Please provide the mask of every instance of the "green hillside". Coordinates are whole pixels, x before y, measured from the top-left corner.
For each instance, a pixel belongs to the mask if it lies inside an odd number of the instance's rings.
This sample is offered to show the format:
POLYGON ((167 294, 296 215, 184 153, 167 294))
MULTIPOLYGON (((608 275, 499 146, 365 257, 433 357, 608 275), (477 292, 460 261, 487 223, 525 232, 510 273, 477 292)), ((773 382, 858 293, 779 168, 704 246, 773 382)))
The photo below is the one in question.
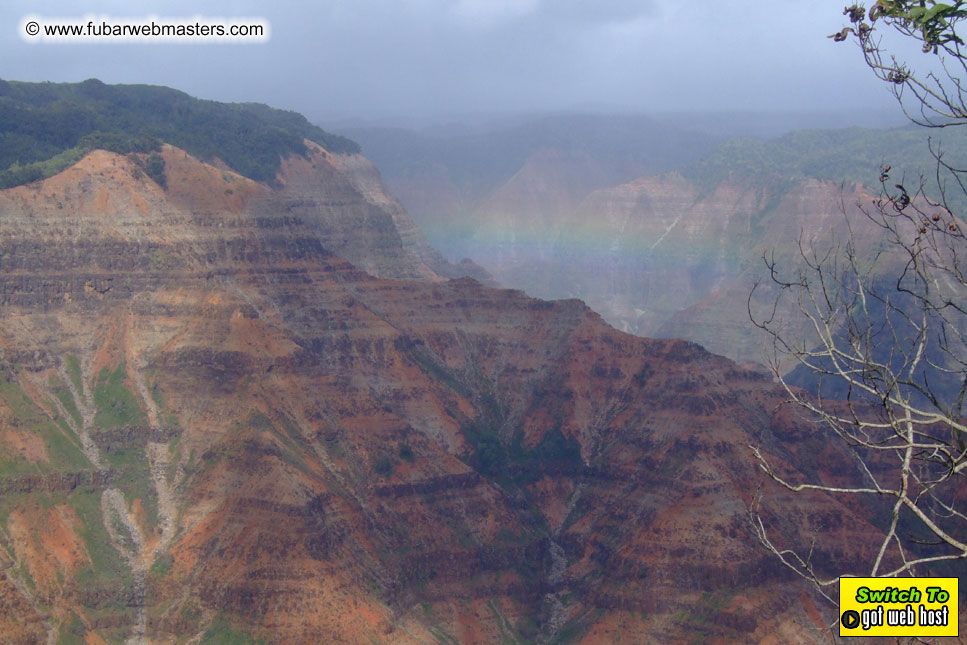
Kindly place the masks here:
MULTIPOLYGON (((0 80, 0 189, 45 178, 69 166, 91 149, 102 148, 123 154, 153 152, 163 141, 177 146, 205 161, 217 157, 240 174, 259 181, 272 182, 284 156, 305 153, 304 138, 313 141, 333 152, 359 152, 359 146, 353 141, 327 132, 311 124, 302 115, 254 103, 227 104, 193 98, 182 92, 164 87, 141 85, 106 85, 95 78, 74 84, 29 83, 0 80)), ((163 184, 163 175, 149 157, 144 169, 163 184)))
MULTIPOLYGON (((891 129, 870 129, 857 127, 834 130, 801 130, 768 140, 744 138, 730 140, 721 144, 707 156, 683 171, 688 178, 702 185, 711 186, 736 178, 750 179, 758 183, 794 183, 806 178, 815 178, 849 183, 856 182, 875 189, 879 187, 880 168, 887 163, 892 166, 888 184, 903 183, 909 188, 917 186, 921 177, 925 180, 928 194, 937 196, 937 162, 930 150, 941 152, 945 161, 959 168, 967 168, 967 130, 960 128, 930 129, 914 126, 891 129)), ((954 189, 947 197, 963 199, 961 191, 954 189)), ((943 172, 941 179, 951 180, 949 173, 943 172)))

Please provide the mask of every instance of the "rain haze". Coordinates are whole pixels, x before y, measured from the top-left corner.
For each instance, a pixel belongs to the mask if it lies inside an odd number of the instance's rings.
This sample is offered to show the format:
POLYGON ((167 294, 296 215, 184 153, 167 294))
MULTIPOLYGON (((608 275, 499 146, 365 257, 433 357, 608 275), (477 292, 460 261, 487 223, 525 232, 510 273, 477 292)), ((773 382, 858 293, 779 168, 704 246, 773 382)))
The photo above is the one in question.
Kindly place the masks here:
POLYGON ((863 114, 886 114, 895 109, 888 91, 869 74, 854 43, 835 44, 825 37, 843 26, 842 0, 755 2, 736 0, 681 2, 674 0, 602 0, 592 3, 564 0, 338 0, 318 2, 119 2, 28 2, 17 0, 0 8, 7 35, 0 43, 0 77, 11 80, 70 82, 96 77, 108 83, 166 84, 199 97, 225 101, 256 101, 299 111, 322 123, 354 119, 438 119, 464 114, 499 114, 551 111, 642 112, 783 111, 849 112, 858 123, 863 114), (244 44, 27 43, 18 32, 27 14, 51 18, 93 16, 119 18, 164 17, 259 17, 271 25, 269 42, 244 44))

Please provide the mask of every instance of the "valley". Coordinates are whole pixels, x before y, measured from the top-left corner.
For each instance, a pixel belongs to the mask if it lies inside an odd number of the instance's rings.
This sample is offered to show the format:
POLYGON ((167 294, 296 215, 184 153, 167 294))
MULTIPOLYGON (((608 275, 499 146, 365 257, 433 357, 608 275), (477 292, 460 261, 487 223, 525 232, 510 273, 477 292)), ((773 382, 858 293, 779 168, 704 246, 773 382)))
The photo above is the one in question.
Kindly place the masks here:
MULTIPOLYGON (((868 561, 884 529, 875 505, 819 492, 795 495, 769 481, 750 447, 756 446, 784 477, 852 485, 865 477, 849 448, 786 403, 786 394, 760 366, 739 365, 686 339, 647 339, 614 328, 580 299, 542 300, 496 286, 475 263, 450 263, 428 243, 371 163, 343 140, 304 130, 298 146, 278 154, 277 170, 269 182, 243 174, 254 171, 238 156, 232 164, 158 140, 155 148, 122 152, 93 148, 58 173, 0 191, 0 631, 9 642, 614 643, 620 637, 631 642, 829 642, 836 610, 758 542, 751 516, 756 513, 791 548, 808 549, 818 533, 829 538, 813 552, 825 573, 868 561), (144 172, 154 154, 164 181, 144 172)), ((675 258, 698 258, 674 233, 693 230, 750 243, 764 196, 744 188, 698 194, 684 177, 633 180, 595 189, 575 208, 610 209, 603 223, 641 237, 663 234, 652 225, 630 225, 629 206, 675 215, 657 249, 676 246, 675 258)), ((834 195, 821 180, 806 181, 777 202, 799 218, 835 216, 834 195)), ((686 293, 688 284, 721 289, 719 275, 743 265, 723 252, 690 282, 674 282, 674 270, 659 279, 686 293)), ((143 90, 110 85, 117 99, 143 90)), ((655 321, 687 306, 676 300, 655 321)))
MULTIPOLYGON (((878 178, 880 166, 892 163, 891 182, 901 181, 912 188, 934 179, 921 174, 937 166, 924 135, 913 128, 816 130, 795 131, 766 139, 709 134, 679 117, 672 126, 657 120, 575 116, 545 118, 480 136, 388 131, 378 128, 349 130, 378 165, 390 190, 396 194, 435 247, 451 259, 467 257, 484 267, 502 285, 520 289, 537 298, 580 298, 618 329, 646 337, 685 338, 739 362, 768 363, 772 358, 768 341, 750 322, 747 302, 755 284, 767 275, 764 257, 774 257, 781 266, 794 267, 800 259, 799 241, 820 248, 845 243, 849 222, 858 248, 869 253, 885 245, 882 231, 862 215, 882 191, 878 178), (495 157, 484 152, 507 147, 518 152, 495 157)), ((950 129, 932 139, 950 164, 962 164, 963 134, 950 129)), ((759 288, 753 307, 761 309, 770 306, 776 292, 759 288)), ((789 331, 797 338, 808 331, 800 327, 789 331)), ((951 207, 963 206, 950 191, 951 207)))

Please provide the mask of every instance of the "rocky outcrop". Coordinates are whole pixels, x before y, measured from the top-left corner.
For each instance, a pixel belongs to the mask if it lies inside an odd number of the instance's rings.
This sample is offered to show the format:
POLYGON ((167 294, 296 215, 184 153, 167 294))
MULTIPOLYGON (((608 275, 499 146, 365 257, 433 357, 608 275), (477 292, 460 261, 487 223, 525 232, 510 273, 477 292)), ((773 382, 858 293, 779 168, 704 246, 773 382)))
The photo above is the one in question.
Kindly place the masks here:
MULTIPOLYGON (((480 212, 475 224, 473 257, 505 284, 526 290, 531 295, 548 298, 580 297, 617 328, 637 335, 686 338, 736 360, 766 361, 767 340, 749 321, 747 302, 756 280, 769 282, 762 259, 767 253, 783 267, 795 267, 799 258, 798 239, 828 249, 846 238, 848 215, 860 250, 874 248, 883 232, 860 214, 859 207, 871 199, 859 186, 844 188, 832 182, 808 179, 795 183, 738 180, 714 186, 700 186, 674 173, 640 179, 588 193, 577 205, 567 207, 525 191, 504 195, 500 217, 480 212)), ((753 304, 766 305, 774 294, 766 283, 753 304)), ((553 182, 543 192, 553 192, 553 182)))
POLYGON ((112 484, 118 478, 119 472, 112 470, 57 473, 42 475, 26 475, 15 477, 0 478, 0 494, 56 492, 69 492, 79 487, 102 489, 112 484))
MULTIPOLYGON (((580 298, 620 330, 644 336, 682 337, 736 360, 766 363, 769 340, 750 323, 746 304, 756 280, 769 281, 762 258, 767 253, 790 271, 799 265, 798 236, 825 249, 845 240, 847 214, 859 248, 874 248, 883 233, 859 213, 858 205, 869 205, 869 191, 828 180, 838 170, 809 156, 828 147, 820 144, 773 166, 759 167, 782 144, 760 143, 755 154, 726 146, 699 163, 688 166, 705 148, 694 136, 639 121, 632 129, 620 117, 598 118, 593 137, 587 138, 579 119, 548 142, 525 126, 512 137, 499 131, 480 138, 430 137, 399 131, 356 131, 365 147, 374 151, 390 185, 436 245, 451 257, 471 257, 503 284, 541 298, 580 298), (754 171, 729 159, 730 152, 752 154, 754 171), (685 167, 688 178, 668 169, 685 167)), ((852 142, 835 144, 849 147, 870 133, 816 133, 804 135, 852 142)), ((774 291, 759 289, 754 305, 770 306, 774 291)))
MULTIPOLYGON (((769 604, 810 595, 752 537, 746 515, 762 476, 746 446, 756 442, 781 465, 815 428, 780 408, 782 396, 770 381, 690 342, 642 339, 614 330, 579 300, 544 302, 468 279, 442 280, 411 252, 413 236, 377 194, 365 163, 321 151, 284 163, 278 189, 253 183, 167 148, 168 191, 135 174, 126 158, 97 151, 57 177, 0 193, 0 341, 7 377, 0 384, 0 468, 27 487, 0 497, 1 539, 14 564, 0 578, 0 597, 24 635, 37 615, 51 635, 165 641, 202 636, 259 637, 272 641, 495 642, 504 636, 549 640, 569 634, 600 642, 619 619, 630 640, 726 637, 761 640, 778 628, 800 630, 804 640, 822 641, 807 617, 772 613, 769 604), (108 482, 87 482, 69 473, 97 471, 95 460, 120 473, 108 482)), ((836 509, 865 519, 868 510, 842 507, 824 496, 790 496, 763 485, 762 512, 793 545, 819 531, 836 532, 835 563, 861 555, 871 526, 843 521, 836 509)), ((837 477, 851 478, 850 461, 832 448, 821 464, 837 464, 837 477)))

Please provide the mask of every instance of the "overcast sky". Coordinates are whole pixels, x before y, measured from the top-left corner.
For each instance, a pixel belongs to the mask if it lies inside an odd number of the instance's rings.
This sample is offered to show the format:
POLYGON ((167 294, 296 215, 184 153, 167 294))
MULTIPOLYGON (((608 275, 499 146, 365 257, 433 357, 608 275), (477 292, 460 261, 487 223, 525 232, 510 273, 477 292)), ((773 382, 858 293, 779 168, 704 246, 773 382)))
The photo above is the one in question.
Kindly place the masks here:
POLYGON ((258 101, 302 112, 317 119, 554 110, 770 110, 889 109, 892 99, 865 67, 854 43, 836 44, 825 37, 844 25, 843 0, 343 0, 245 2, 217 0, 191 1, 6 0, 0 8, 0 79, 77 81, 96 76, 107 83, 145 83, 169 85, 199 97, 228 101, 258 101), (29 13, 52 18, 102 14, 114 17, 171 16, 262 17, 272 25, 270 41, 260 44, 73 44, 27 43, 20 37, 21 19, 29 13))

